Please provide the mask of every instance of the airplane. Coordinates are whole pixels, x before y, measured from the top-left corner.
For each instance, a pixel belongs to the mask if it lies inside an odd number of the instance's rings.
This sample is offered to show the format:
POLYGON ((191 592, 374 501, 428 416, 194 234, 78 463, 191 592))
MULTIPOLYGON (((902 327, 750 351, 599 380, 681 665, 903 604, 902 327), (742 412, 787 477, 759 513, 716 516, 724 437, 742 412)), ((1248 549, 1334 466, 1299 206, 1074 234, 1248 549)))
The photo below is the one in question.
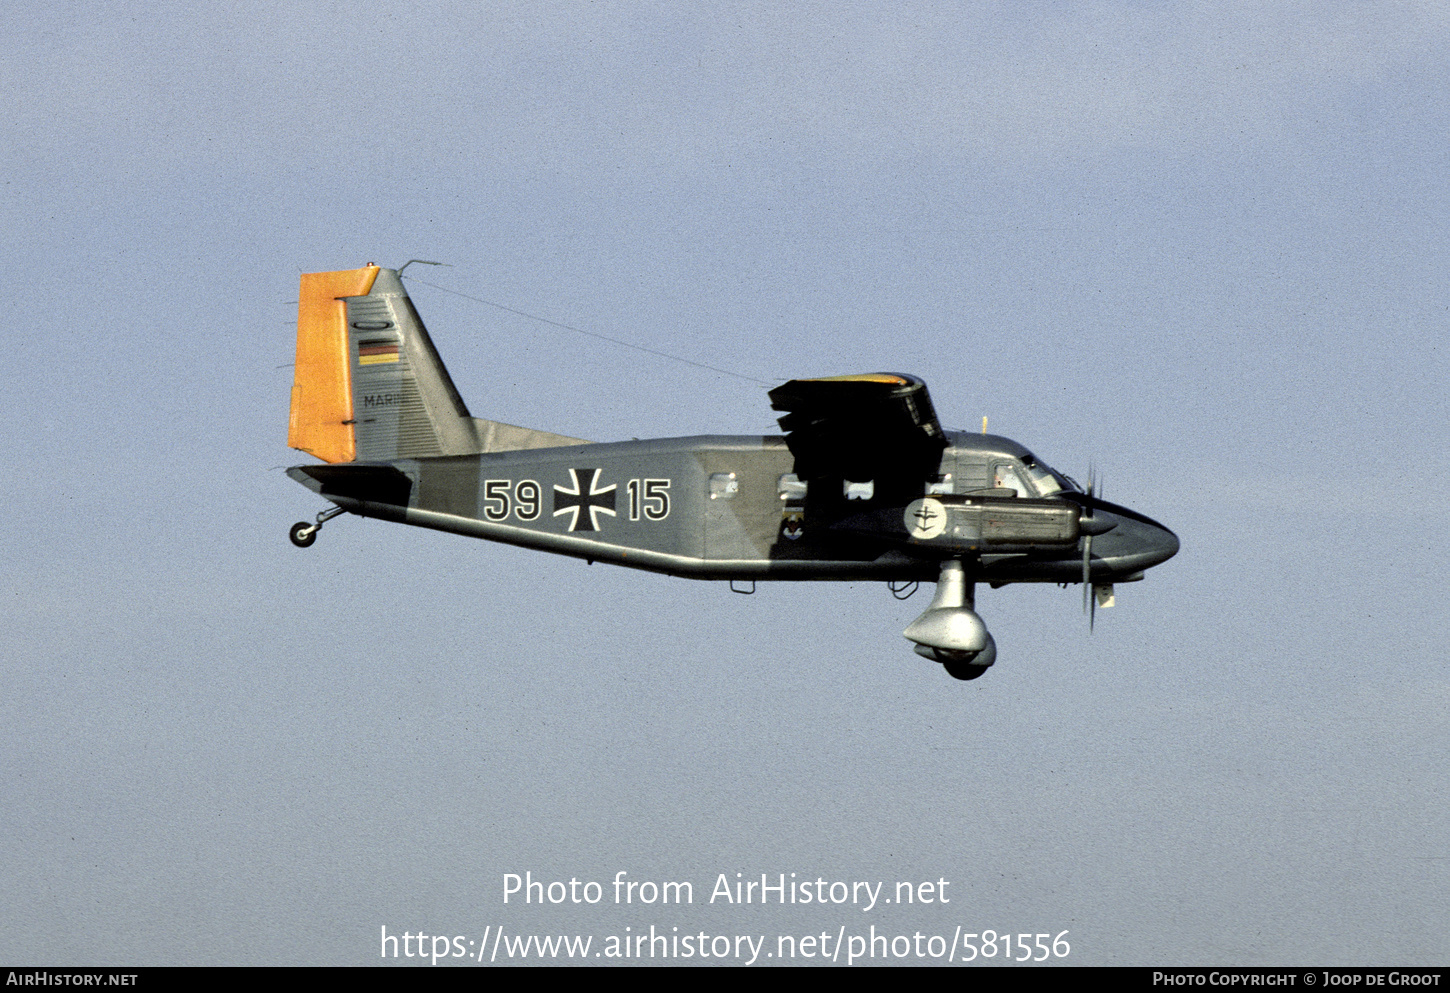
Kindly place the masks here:
POLYGON ((395 270, 369 264, 359 269, 302 275, 288 445, 323 462, 289 468, 288 475, 333 505, 289 530, 292 544, 308 548, 329 519, 349 513, 675 576, 743 584, 774 580, 886 581, 898 595, 922 582, 936 582, 935 598, 903 633, 917 652, 960 680, 976 679, 996 661, 996 643, 975 608, 976 584, 1082 583, 1086 613, 1114 603, 1114 584, 1135 582, 1180 549, 1174 532, 1136 511, 1106 501, 1002 436, 943 430, 923 381, 912 374, 884 373, 792 380, 768 392, 784 435, 703 436, 602 443, 471 417, 395 270))

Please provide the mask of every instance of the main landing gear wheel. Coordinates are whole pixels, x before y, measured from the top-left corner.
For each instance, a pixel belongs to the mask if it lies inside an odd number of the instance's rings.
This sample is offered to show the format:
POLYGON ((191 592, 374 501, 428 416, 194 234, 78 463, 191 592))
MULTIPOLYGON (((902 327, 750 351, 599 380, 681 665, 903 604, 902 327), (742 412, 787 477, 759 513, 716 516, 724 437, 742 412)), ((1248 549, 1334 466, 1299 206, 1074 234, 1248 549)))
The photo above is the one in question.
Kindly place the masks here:
POLYGON ((943 662, 944 670, 954 678, 962 681, 977 679, 988 671, 989 666, 974 664, 970 662, 956 661, 943 662))

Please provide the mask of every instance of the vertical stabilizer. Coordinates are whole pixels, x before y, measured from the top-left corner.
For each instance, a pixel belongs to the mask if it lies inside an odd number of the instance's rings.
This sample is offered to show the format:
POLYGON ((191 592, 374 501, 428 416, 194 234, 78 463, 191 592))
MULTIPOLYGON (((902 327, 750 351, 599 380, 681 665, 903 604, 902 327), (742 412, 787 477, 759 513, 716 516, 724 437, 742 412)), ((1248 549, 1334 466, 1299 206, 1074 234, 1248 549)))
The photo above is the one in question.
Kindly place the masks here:
POLYGON ((395 271, 370 265, 358 270, 302 275, 299 305, 297 356, 288 444, 328 462, 379 461, 583 444, 582 440, 471 417, 395 271))
POLYGON ((475 453, 480 450, 471 417, 434 347, 395 270, 380 268, 369 292, 345 299, 349 339, 354 427, 358 459, 369 461, 475 453))
POLYGON ((476 453, 479 449, 475 426, 394 270, 371 265, 357 270, 302 275, 300 289, 296 372, 292 395, 289 445, 329 462, 386 461, 403 458, 476 453))

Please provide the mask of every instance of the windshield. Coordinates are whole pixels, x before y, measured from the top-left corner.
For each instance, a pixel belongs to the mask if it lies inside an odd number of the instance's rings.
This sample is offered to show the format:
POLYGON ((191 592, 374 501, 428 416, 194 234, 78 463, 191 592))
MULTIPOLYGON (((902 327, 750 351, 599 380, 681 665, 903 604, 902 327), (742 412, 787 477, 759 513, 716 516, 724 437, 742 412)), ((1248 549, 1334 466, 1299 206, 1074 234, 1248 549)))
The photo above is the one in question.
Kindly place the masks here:
POLYGON ((1082 492, 1080 488, 1075 482, 1042 463, 1038 462, 1034 456, 1028 455, 1023 460, 1027 474, 1040 495, 1045 497, 1064 491, 1082 492))

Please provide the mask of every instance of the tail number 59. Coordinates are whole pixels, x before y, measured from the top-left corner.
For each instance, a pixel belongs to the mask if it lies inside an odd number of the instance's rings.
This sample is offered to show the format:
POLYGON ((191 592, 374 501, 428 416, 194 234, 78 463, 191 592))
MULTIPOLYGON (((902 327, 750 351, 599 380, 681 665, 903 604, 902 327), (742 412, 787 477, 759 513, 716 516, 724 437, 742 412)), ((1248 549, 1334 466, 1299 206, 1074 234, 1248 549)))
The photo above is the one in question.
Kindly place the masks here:
POLYGON ((516 483, 510 480, 487 480, 484 484, 483 513, 489 521, 500 522, 508 518, 511 512, 520 520, 531 521, 538 518, 542 509, 541 488, 535 480, 524 479, 516 483))

